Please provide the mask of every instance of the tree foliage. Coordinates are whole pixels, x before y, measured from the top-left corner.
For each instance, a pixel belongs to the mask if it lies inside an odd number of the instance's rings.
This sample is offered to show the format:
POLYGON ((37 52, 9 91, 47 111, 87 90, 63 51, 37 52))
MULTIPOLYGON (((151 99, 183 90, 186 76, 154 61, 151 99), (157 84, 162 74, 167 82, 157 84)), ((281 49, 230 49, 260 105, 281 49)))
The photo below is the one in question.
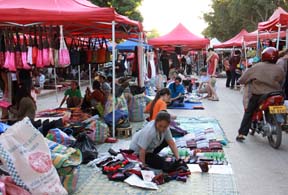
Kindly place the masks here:
POLYGON ((136 20, 142 22, 143 20, 143 18, 141 14, 138 9, 142 2, 142 0, 91 0, 92 3, 101 7, 114 7, 119 14, 127 16, 131 19, 136 20))
POLYGON ((155 38, 160 36, 160 35, 157 29, 153 28, 151 31, 147 32, 147 38, 150 39, 155 38))
POLYGON ((208 23, 208 26, 203 32, 204 35, 211 38, 216 37, 222 41, 229 39, 234 36, 238 33, 244 28, 249 32, 256 30, 259 22, 266 21, 273 13, 278 6, 279 6, 286 10, 288 9, 288 4, 287 0, 225 0, 212 0, 212 11, 203 15, 204 20, 208 23))

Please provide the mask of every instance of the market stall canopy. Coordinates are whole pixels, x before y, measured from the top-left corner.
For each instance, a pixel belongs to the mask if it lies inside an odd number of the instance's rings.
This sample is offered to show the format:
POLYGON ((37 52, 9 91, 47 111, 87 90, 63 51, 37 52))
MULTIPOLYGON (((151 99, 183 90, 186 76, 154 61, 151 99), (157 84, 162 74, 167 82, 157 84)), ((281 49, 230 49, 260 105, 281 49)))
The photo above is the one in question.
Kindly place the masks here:
MULTIPOLYGON (((132 40, 127 40, 121 43, 116 46, 116 49, 120 51, 135 51, 135 47, 139 45, 137 44, 139 44, 137 39, 130 39, 132 40)), ((144 48, 148 50, 153 48, 151 47, 153 46, 151 46, 147 44, 143 43, 144 48)))
POLYGON ((175 47, 179 46, 183 48, 195 49, 199 49, 206 48, 209 43, 210 43, 209 39, 199 37, 190 32, 185 26, 180 23, 169 33, 163 36, 156 38, 148 40, 148 44, 149 44, 156 47, 175 47))
POLYGON ((270 18, 269 17, 268 21, 258 23, 258 30, 261 31, 274 31, 278 29, 278 26, 279 24, 284 25, 286 26, 288 23, 288 12, 286 12, 283 8, 279 7, 274 11, 274 12, 270 18))
MULTIPOLYGON (((257 37, 259 37, 260 40, 271 39, 276 39, 278 36, 278 32, 259 32, 259 35, 257 35, 258 33, 257 29, 256 31, 254 31, 245 35, 244 36, 244 41, 247 42, 253 42, 257 41, 257 37)), ((280 38, 284 38, 286 37, 286 33, 285 31, 281 31, 280 34, 280 38)))
POLYGON ((244 29, 242 29, 241 32, 229 40, 220 44, 214 45, 214 48, 229 48, 238 47, 242 47, 242 44, 244 39, 243 36, 249 33, 244 29))
POLYGON ((117 14, 113 8, 105 8, 99 7, 86 0, 32 0, 27 1, 19 0, 0 0, 0 14, 1 12, 0 23, 8 25, 29 26, 37 24, 44 25, 64 25, 65 28, 79 34, 89 33, 92 28, 94 33, 97 31, 94 29, 100 29, 100 34, 104 34, 104 29, 109 29, 111 35, 111 22, 115 20, 117 29, 126 30, 128 33, 137 31, 138 32, 142 30, 142 26, 139 22, 131 20, 124 16, 117 14))
POLYGON ((210 40, 210 47, 214 47, 214 45, 218 45, 222 43, 216 38, 214 38, 210 40))

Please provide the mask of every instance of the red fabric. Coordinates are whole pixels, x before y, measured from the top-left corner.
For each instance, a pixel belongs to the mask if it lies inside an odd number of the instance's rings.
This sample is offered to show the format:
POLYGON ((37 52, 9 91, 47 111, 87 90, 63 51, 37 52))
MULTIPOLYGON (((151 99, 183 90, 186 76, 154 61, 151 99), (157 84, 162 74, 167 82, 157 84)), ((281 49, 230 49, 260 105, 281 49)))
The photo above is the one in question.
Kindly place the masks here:
MULTIPOLYGON (((260 32, 259 35, 259 39, 262 40, 269 39, 273 39, 278 37, 278 32, 260 32)), ((258 31, 256 31, 258 30, 254 31, 245 35, 244 36, 244 41, 249 43, 250 42, 256 42, 257 40, 257 35, 258 31)), ((286 37, 286 33, 285 31, 281 31, 280 34, 280 38, 284 38, 286 37)))
POLYGON ((214 45, 214 48, 229 48, 238 47, 242 47, 242 44, 244 39, 243 37, 249 33, 244 29, 242 29, 241 32, 229 40, 220 44, 214 45))
POLYGON ((274 12, 272 16, 268 19, 268 21, 258 23, 258 30, 260 31, 264 31, 268 30, 269 31, 278 30, 277 24, 287 25, 288 23, 288 12, 286 12, 283 8, 279 7, 274 11, 274 12))
POLYGON ((215 65, 215 60, 218 59, 219 61, 219 57, 218 54, 214 53, 216 54, 212 54, 214 55, 210 58, 208 66, 208 75, 213 75, 215 67, 216 66, 218 65, 216 63, 215 65))
MULTIPOLYGON (((105 8, 99 7, 86 0, 47 0, 43 1, 35 0, 30 0, 23 3, 23 0, 1 0, 1 4, 0 11, 1 15, 0 18, 0 22, 13 22, 21 24, 27 24, 40 22, 47 25, 58 24, 62 24, 66 26, 72 25, 70 27, 75 29, 75 25, 85 25, 88 27, 94 27, 99 22, 105 22, 110 23, 113 21, 120 23, 138 27, 138 29, 142 30, 142 26, 139 22, 131 20, 124 16, 119 15, 115 12, 114 8, 105 8)), ((101 28, 111 29, 111 24, 103 24, 101 28)), ((82 28, 82 33, 87 32, 87 29, 82 28)))
POLYGON ((158 47, 163 47, 168 46, 170 47, 181 46, 192 49, 199 49, 206 48, 206 46, 210 43, 209 39, 199 37, 190 32, 187 28, 180 23, 169 33, 163 36, 156 38, 148 40, 148 44, 158 47))

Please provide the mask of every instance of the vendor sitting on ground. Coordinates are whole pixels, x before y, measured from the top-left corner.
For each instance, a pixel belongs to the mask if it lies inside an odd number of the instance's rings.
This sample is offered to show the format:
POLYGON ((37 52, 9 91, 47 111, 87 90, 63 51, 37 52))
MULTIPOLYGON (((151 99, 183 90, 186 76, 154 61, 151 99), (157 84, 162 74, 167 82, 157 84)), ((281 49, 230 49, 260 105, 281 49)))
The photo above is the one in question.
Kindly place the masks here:
POLYGON ((19 87, 17 91, 16 102, 17 103, 10 108, 9 109, 10 112, 15 115, 15 118, 11 120, 14 121, 19 121, 26 117, 29 117, 32 122, 35 118, 36 112, 36 103, 34 99, 32 98, 31 94, 26 87, 24 87, 21 85, 19 85, 19 87))
POLYGON ((168 87, 171 93, 171 104, 169 105, 176 105, 178 106, 183 105, 184 107, 184 99, 185 89, 183 85, 181 84, 182 80, 180 77, 176 77, 174 83, 170 84, 169 87, 168 87))
POLYGON ((60 109, 66 100, 67 106, 67 108, 70 108, 81 107, 82 103, 82 99, 81 92, 79 88, 78 83, 75 81, 71 81, 71 88, 65 91, 63 100, 62 101, 59 107, 60 109))
MULTIPOLYGON (((102 90, 99 81, 95 80, 93 83, 93 91, 92 93, 89 87, 87 87, 86 92, 82 105, 82 109, 88 109, 93 107, 97 109, 98 112, 102 112, 104 111, 104 109, 106 101, 105 94, 102 90), (98 110, 99 109, 101 110, 98 110)), ((100 113, 98 114, 102 115, 100 113)))
POLYGON ((141 162, 145 165, 147 164, 149 167, 157 169, 168 170, 169 168, 166 163, 165 159, 159 156, 158 153, 165 147, 169 146, 176 158, 176 160, 179 160, 178 150, 174 141, 169 127, 171 120, 170 114, 164 111, 160 111, 157 116, 156 119, 150 122, 141 130, 136 133, 132 138, 130 146, 130 150, 134 151, 134 153, 138 155, 141 162))
MULTIPOLYGON (((147 105, 145 109, 145 113, 147 113, 151 116, 149 116, 149 121, 155 120, 159 112, 165 110, 166 112, 167 108, 167 104, 170 100, 170 96, 171 94, 169 89, 165 88, 164 88, 157 92, 157 93, 153 101, 152 101, 147 105)), ((171 118, 176 119, 176 116, 171 116, 171 118)))

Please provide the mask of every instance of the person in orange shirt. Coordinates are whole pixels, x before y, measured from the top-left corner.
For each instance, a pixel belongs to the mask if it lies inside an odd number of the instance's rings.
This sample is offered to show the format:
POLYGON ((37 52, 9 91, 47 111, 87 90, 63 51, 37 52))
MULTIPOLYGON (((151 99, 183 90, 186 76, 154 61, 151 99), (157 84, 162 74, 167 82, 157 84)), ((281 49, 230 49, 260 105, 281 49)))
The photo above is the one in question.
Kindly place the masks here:
POLYGON ((148 104, 145 109, 145 113, 149 113, 150 114, 149 121, 155 120, 158 113, 163 110, 167 110, 167 102, 171 101, 170 100, 170 96, 171 94, 169 89, 168 88, 164 88, 157 92, 157 93, 153 101, 148 104))

